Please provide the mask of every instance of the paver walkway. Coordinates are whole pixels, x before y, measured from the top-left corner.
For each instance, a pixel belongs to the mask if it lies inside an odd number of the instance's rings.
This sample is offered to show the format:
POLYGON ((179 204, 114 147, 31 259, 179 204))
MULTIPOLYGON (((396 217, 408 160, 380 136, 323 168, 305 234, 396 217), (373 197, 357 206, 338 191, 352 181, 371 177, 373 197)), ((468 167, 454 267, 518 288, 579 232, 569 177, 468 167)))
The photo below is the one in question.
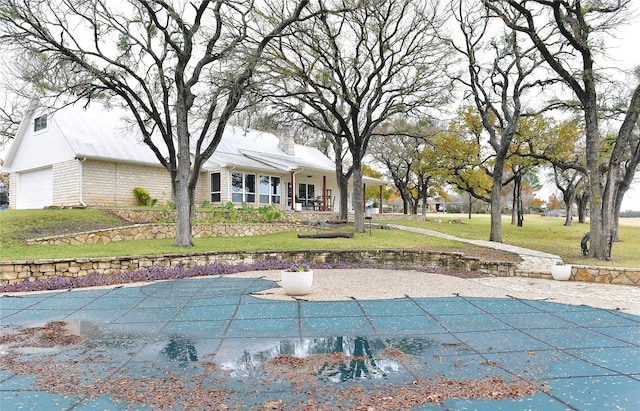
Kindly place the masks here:
POLYGON ((492 248, 517 254, 524 260, 517 265, 517 270, 523 274, 530 273, 543 273, 550 274, 550 267, 554 264, 563 261, 560 257, 553 254, 537 251, 521 247, 490 241, 465 239, 431 230, 392 224, 388 225, 393 228, 404 230, 461 242, 472 244, 479 246, 492 248))

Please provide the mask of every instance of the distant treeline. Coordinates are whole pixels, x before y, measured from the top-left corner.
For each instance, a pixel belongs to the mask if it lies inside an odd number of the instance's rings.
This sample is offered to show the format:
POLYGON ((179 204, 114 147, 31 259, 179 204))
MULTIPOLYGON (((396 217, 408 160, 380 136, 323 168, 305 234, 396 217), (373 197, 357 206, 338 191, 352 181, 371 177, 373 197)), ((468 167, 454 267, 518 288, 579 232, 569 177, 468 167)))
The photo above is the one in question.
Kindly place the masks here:
POLYGON ((640 211, 636 211, 626 210, 628 211, 620 212, 619 216, 622 218, 629 218, 640 217, 640 211))

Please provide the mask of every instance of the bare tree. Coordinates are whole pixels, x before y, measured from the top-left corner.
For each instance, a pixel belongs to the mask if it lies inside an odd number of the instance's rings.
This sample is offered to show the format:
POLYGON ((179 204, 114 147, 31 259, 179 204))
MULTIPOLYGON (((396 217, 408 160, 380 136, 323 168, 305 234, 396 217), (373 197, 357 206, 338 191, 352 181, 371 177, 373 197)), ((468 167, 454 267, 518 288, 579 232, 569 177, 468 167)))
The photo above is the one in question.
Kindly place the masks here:
POLYGON ((271 43, 269 52, 272 57, 269 68, 275 75, 270 83, 273 99, 284 109, 296 114, 301 120, 322 133, 333 136, 337 150, 345 140, 349 150, 350 170, 342 173, 353 177, 355 219, 355 231, 364 232, 364 205, 361 164, 375 129, 394 115, 416 113, 438 104, 445 97, 442 91, 448 84, 442 74, 448 58, 442 43, 435 35, 435 28, 445 20, 438 13, 437 5, 425 0, 385 0, 377 1, 319 0, 315 19, 296 24, 294 34, 271 43))
POLYGON ((18 97, 5 91, 0 108, 0 149, 10 140, 14 137, 24 113, 25 102, 18 97))
POLYGON ((464 44, 459 46, 452 42, 457 51, 466 57, 468 76, 458 78, 467 88, 481 118, 482 125, 488 136, 488 142, 494 154, 492 171, 493 185, 491 192, 491 218, 490 241, 502 242, 502 218, 501 191, 505 164, 513 138, 517 132, 520 118, 526 113, 522 99, 530 92, 542 85, 537 74, 542 61, 537 53, 536 46, 523 44, 516 31, 508 29, 504 31, 497 37, 489 36, 488 26, 490 22, 483 10, 474 6, 468 7, 468 3, 461 0, 454 14, 464 38, 464 44))
POLYGON ((44 73, 40 70, 43 66, 43 62, 35 56, 30 53, 22 53, 20 54, 4 55, 0 57, 0 63, 3 68, 2 73, 0 73, 0 90, 2 90, 2 95, 0 99, 0 149, 13 138, 16 133, 31 99, 34 93, 34 85, 40 84, 43 80, 44 73))
POLYGON ((604 114, 601 104, 603 100, 599 87, 603 79, 599 74, 595 59, 604 36, 629 17, 630 0, 583 1, 579 0, 483 0, 485 6, 509 27, 528 36, 542 55, 549 67, 561 77, 565 85, 573 92, 583 112, 586 131, 586 170, 590 191, 590 257, 609 260, 611 253, 611 243, 615 235, 615 220, 624 194, 628 189, 640 159, 640 140, 637 135, 637 121, 640 114, 640 84, 637 80, 632 90, 609 154, 604 162, 600 159, 602 139, 599 124, 604 114))
POLYGON ((264 8, 259 10, 252 0, 203 0, 190 2, 175 0, 126 0, 115 2, 103 0, 66 0, 48 1, 26 0, 3 0, 0 15, 2 27, 2 44, 14 50, 34 52, 47 62, 51 82, 47 89, 81 98, 106 98, 112 104, 121 104, 128 109, 145 142, 169 173, 172 181, 172 195, 178 212, 174 245, 183 247, 192 246, 192 213, 195 188, 202 165, 214 152, 221 138, 225 127, 247 89, 265 46, 300 17, 309 0, 258 3, 264 8))
POLYGON ((572 207, 576 199, 578 188, 582 181, 584 174, 578 171, 571 169, 567 169, 563 170, 554 165, 553 169, 554 179, 556 187, 562 192, 566 209, 565 226, 572 226, 573 212, 572 207))
POLYGON ((379 129, 379 133, 372 138, 370 145, 370 154, 379 162, 385 166, 390 177, 399 193, 403 203, 403 214, 416 213, 418 205, 418 188, 419 182, 414 172, 415 167, 422 159, 422 151, 426 142, 424 138, 419 138, 407 134, 416 134, 417 130, 409 130, 417 128, 403 120, 397 120, 385 124, 379 129))

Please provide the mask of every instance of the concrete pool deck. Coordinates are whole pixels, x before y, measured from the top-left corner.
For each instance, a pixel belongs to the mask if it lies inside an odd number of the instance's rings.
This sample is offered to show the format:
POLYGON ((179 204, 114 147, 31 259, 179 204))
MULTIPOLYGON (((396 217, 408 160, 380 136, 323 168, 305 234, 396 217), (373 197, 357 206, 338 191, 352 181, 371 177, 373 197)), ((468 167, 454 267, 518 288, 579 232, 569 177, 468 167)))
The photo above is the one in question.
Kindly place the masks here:
MULTIPOLYGON (((353 269, 355 270, 314 270, 314 284, 311 293, 301 298, 311 301, 332 301, 347 300, 351 298, 370 299, 400 298, 406 296, 425 298, 434 297, 448 297, 456 295, 472 297, 505 298, 518 298, 553 302, 576 305, 588 305, 593 307, 620 311, 640 316, 640 287, 568 281, 555 281, 544 279, 521 277, 497 277, 461 278, 453 276, 407 270, 353 269)), ((279 271, 254 271, 230 275, 229 277, 248 278, 260 277, 274 281, 279 281, 279 271)), ((291 300, 279 286, 255 295, 265 299, 291 300)))

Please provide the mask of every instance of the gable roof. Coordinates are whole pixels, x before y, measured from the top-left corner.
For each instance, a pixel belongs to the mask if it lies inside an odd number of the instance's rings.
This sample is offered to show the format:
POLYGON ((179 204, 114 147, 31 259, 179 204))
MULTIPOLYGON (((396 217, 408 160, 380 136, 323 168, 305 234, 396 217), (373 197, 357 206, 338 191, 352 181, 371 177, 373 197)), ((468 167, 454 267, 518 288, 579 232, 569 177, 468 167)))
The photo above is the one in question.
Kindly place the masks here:
POLYGON ((156 165, 161 166, 152 150, 143 142, 135 125, 127 124, 124 119, 124 111, 119 109, 107 109, 98 103, 93 103, 85 108, 78 105, 69 106, 55 112, 52 116, 52 120, 60 130, 77 157, 156 165))
MULTIPOLYGON (((88 158, 161 166, 153 153, 142 141, 135 129, 123 120, 124 111, 116 109, 107 109, 101 104, 92 102, 88 107, 80 104, 66 106, 56 110, 50 110, 40 107, 35 98, 30 105, 19 127, 6 159, 5 166, 8 171, 12 171, 16 155, 22 150, 30 151, 34 150, 33 144, 43 144, 38 141, 34 141, 32 127, 34 119, 43 114, 47 113, 47 136, 54 139, 52 144, 65 147, 57 156, 51 156, 49 164, 60 161, 70 160, 74 158, 88 158)), ((39 158, 39 163, 34 166, 41 166, 43 161, 39 158)))
MULTIPOLYGON (((124 109, 108 108, 96 101, 88 105, 77 104, 64 107, 51 113, 49 126, 58 130, 70 151, 70 158, 85 158, 159 166, 159 162, 150 148, 141 141, 140 134, 135 125, 129 124, 124 120, 128 114, 124 109)), ((280 171, 284 172, 303 169, 311 171, 334 172, 335 166, 332 161, 318 150, 312 147, 295 144, 295 156, 288 155, 278 147, 279 138, 273 134, 254 130, 245 130, 239 127, 227 126, 215 152, 202 168, 207 169, 233 166, 252 169, 280 171)), ((38 105, 32 103, 20 127, 7 157, 5 166, 11 172, 11 161, 20 147, 23 139, 37 113, 38 105)), ((160 144, 161 151, 164 144, 160 144)))
POLYGON ((333 172, 336 164, 314 147, 296 144, 294 150, 295 155, 287 155, 279 146, 280 138, 271 133, 254 130, 248 130, 228 125, 215 152, 205 167, 227 167, 231 166, 286 171, 300 170, 301 169, 326 172, 333 172))

